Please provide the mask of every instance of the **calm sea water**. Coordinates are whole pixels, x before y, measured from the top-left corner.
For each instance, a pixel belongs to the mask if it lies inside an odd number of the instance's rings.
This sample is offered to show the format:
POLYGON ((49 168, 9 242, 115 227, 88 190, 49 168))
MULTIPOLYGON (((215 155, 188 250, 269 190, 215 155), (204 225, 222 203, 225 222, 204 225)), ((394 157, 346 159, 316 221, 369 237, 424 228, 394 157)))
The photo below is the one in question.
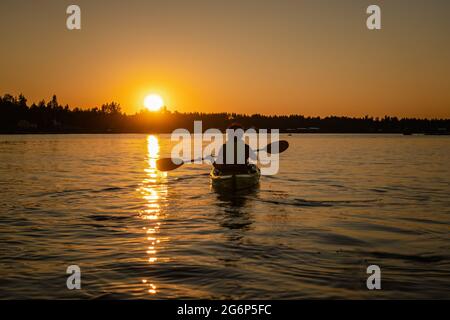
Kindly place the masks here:
POLYGON ((292 147, 281 156, 281 169, 279 175, 263 178, 258 189, 240 195, 222 194, 210 189, 208 166, 188 165, 167 174, 155 171, 155 159, 170 152, 171 143, 168 135, 16 135, 0 137, 0 298, 149 298, 251 298, 450 298, 450 137, 384 135, 304 135, 284 136, 292 147), (369 291, 366 287, 366 267, 372 264, 380 266, 382 274, 382 291, 369 291), (70 265, 80 265, 82 289, 70 291, 66 287, 66 268, 70 265))

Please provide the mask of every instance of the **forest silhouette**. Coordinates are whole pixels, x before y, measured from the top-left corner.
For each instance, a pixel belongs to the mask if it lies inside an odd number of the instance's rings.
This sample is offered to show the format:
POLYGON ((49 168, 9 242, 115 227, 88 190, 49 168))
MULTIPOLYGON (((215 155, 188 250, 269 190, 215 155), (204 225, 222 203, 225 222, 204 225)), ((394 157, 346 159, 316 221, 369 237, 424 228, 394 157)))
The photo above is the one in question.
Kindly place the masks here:
POLYGON ((170 133, 177 128, 185 128, 193 132, 194 121, 202 120, 203 129, 216 128, 223 130, 233 121, 239 122, 247 128, 253 127, 257 129, 278 129, 282 132, 303 133, 397 133, 410 134, 414 133, 433 134, 449 134, 450 124, 450 119, 429 119, 401 118, 386 116, 382 118, 375 118, 367 116, 362 118, 329 116, 325 117, 306 117, 302 115, 266 115, 256 114, 250 115, 231 113, 200 113, 196 112, 188 113, 171 112, 166 109, 156 112, 142 111, 132 115, 128 115, 122 112, 121 106, 115 102, 106 103, 99 107, 87 109, 71 108, 67 105, 63 106, 59 104, 55 94, 49 102, 43 100, 36 104, 28 105, 27 100, 24 95, 14 96, 6 93, 0 100, 0 133, 6 134, 15 133, 170 133))

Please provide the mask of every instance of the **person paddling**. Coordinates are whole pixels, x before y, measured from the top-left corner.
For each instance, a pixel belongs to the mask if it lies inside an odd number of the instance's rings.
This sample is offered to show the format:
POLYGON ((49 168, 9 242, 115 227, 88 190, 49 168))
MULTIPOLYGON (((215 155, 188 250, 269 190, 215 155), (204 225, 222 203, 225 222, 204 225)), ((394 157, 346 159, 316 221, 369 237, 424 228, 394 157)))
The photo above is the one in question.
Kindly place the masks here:
MULTIPOLYGON (((220 176, 222 173, 230 175, 239 174, 255 173, 258 169, 255 164, 250 164, 249 160, 258 161, 256 152, 265 152, 268 154, 278 154, 287 150, 289 146, 288 141, 284 140, 274 141, 264 147, 254 150, 243 141, 244 132, 243 127, 239 124, 235 123, 228 127, 227 134, 227 142, 221 146, 217 157, 211 154, 201 157, 200 160, 213 164, 213 171, 217 171, 216 174, 220 176)), ((198 158, 185 161, 185 160, 170 157, 168 158, 161 158, 156 161, 156 168, 160 171, 166 172, 174 170, 182 166, 187 163, 193 163, 199 160, 198 158)))
POLYGON ((232 123, 227 129, 227 139, 226 143, 222 145, 216 158, 213 164, 214 168, 222 172, 244 173, 249 171, 250 167, 249 159, 256 161, 257 157, 256 153, 243 141, 244 130, 243 126, 237 123, 232 123))

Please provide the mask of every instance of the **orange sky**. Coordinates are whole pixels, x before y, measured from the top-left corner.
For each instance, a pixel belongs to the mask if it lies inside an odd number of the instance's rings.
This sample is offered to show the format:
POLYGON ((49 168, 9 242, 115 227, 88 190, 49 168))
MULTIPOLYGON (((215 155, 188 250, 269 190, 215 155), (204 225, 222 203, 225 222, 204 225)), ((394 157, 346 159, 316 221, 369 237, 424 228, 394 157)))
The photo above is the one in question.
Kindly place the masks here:
POLYGON ((227 1, 170 0, 90 1, 27 1, 1 0, 0 5, 0 32, 2 43, 0 66, 0 94, 23 92, 31 101, 48 100, 54 92, 61 103, 90 108, 112 100, 119 102, 128 114, 140 111, 145 94, 160 93, 170 110, 186 111, 282 114, 373 116, 393 115, 415 117, 450 117, 450 1, 418 1, 412 0, 376 1, 382 8, 382 31, 368 31, 365 25, 365 8, 374 1, 231 0, 227 1), (68 31, 65 26, 66 6, 77 3, 82 9, 82 31, 68 31))

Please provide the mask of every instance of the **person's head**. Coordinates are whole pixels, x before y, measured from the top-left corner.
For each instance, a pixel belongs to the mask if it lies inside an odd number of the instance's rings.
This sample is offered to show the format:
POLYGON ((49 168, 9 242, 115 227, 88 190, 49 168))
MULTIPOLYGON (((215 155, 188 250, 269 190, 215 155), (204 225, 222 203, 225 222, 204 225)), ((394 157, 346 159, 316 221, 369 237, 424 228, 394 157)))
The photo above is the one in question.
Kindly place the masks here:
POLYGON ((234 122, 227 127, 227 132, 226 130, 229 139, 235 137, 239 139, 242 139, 244 132, 244 127, 240 124, 236 122, 234 122))

